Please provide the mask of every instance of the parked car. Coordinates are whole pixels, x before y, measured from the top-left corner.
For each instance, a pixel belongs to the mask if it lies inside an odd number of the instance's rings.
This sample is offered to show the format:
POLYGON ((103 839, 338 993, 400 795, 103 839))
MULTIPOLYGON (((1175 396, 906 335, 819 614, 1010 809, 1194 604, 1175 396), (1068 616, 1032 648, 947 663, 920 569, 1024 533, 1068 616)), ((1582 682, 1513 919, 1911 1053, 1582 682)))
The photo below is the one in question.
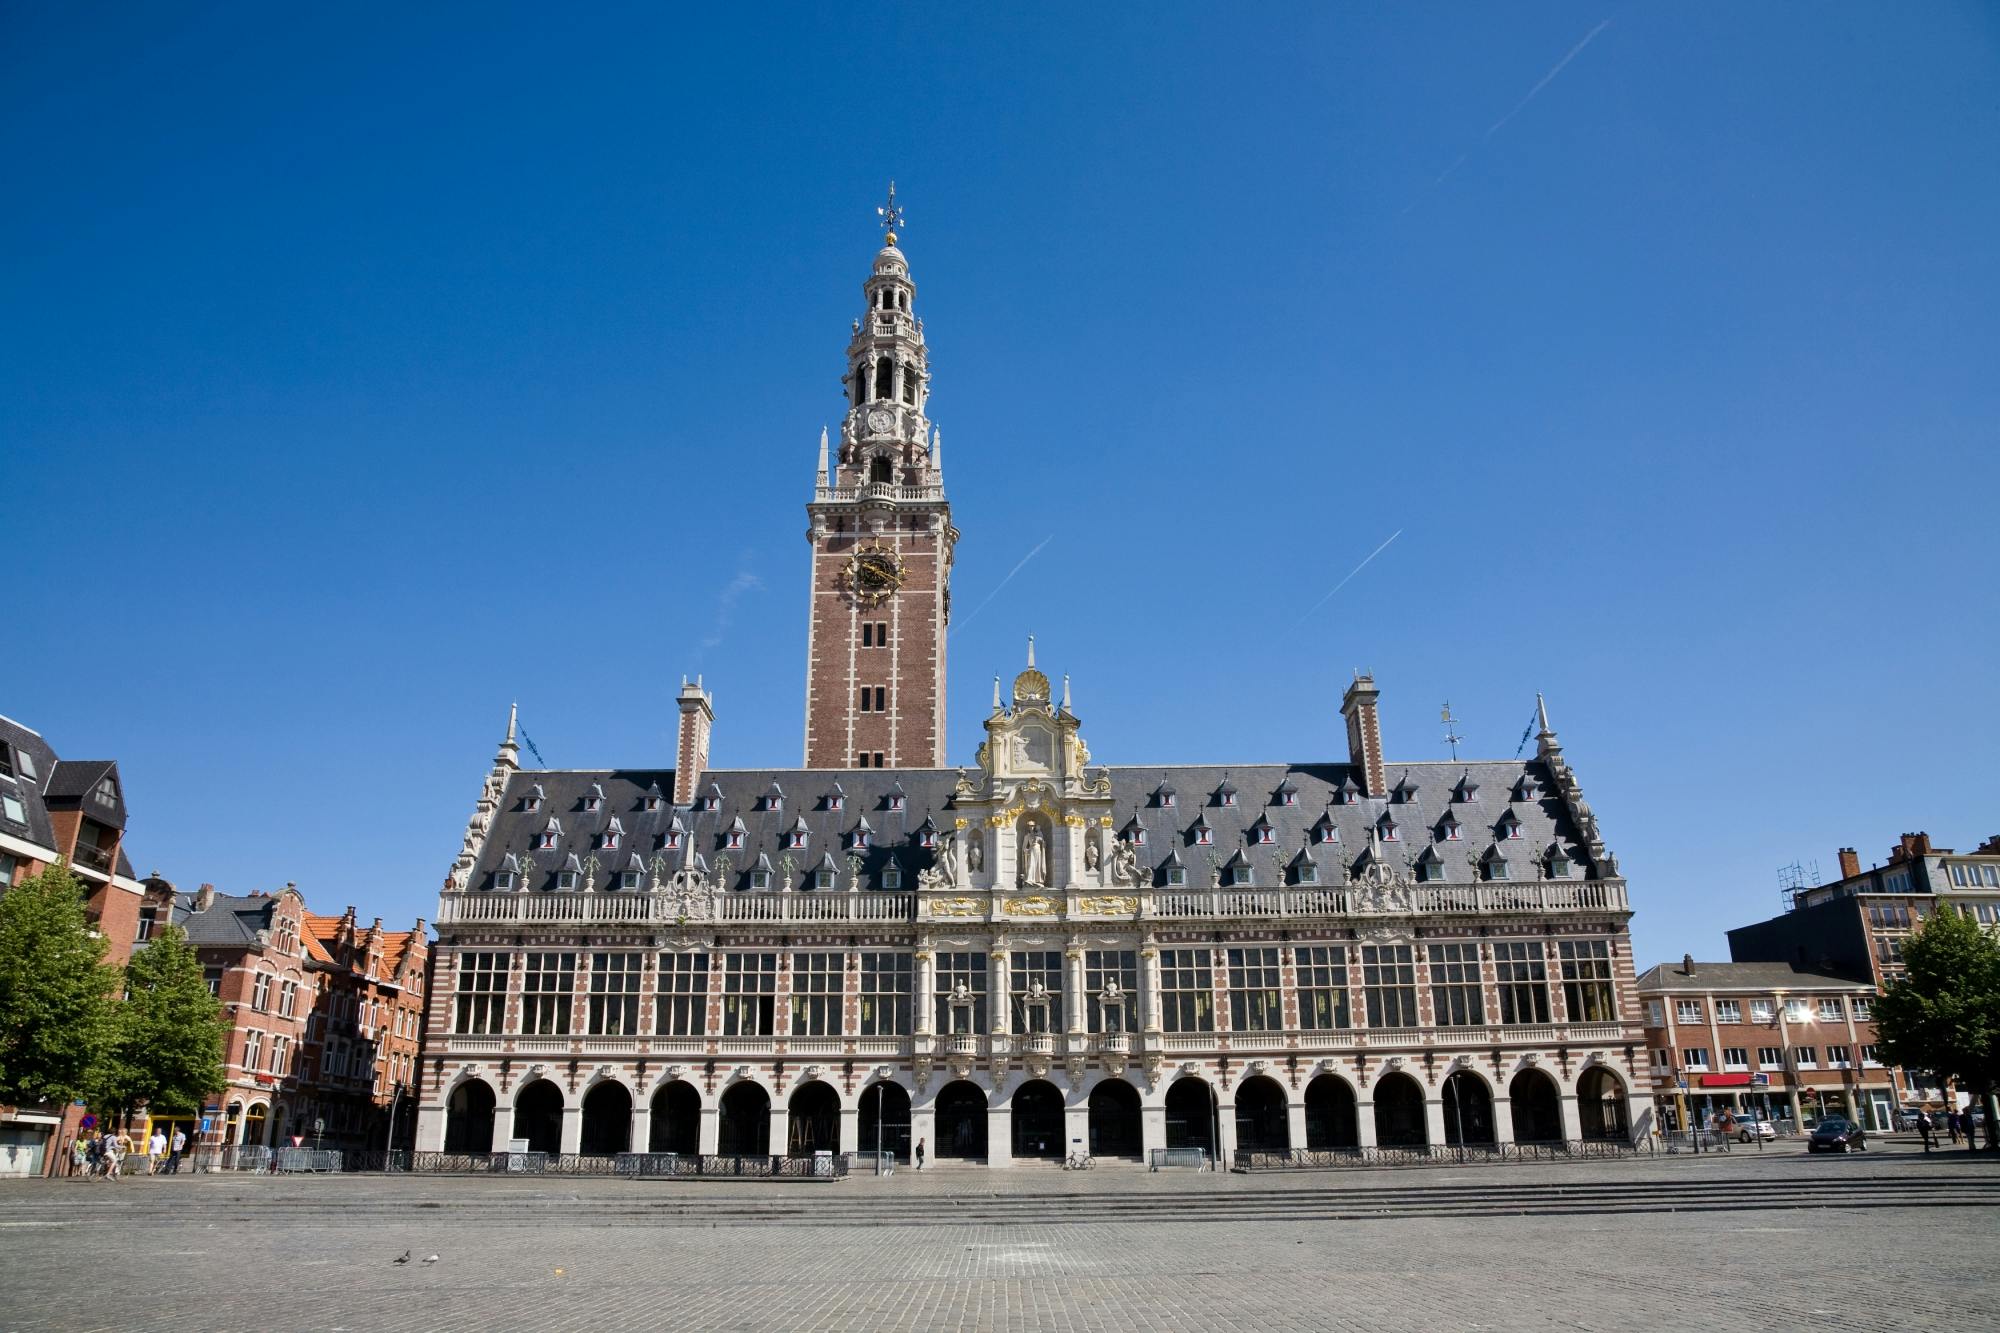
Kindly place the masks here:
POLYGON ((1833 1151, 1842 1152, 1866 1150, 1866 1134, 1859 1124, 1837 1117, 1827 1117, 1820 1120, 1813 1130, 1807 1142, 1808 1152, 1833 1151))
POLYGON ((1747 1144, 1760 1139, 1766 1142, 1775 1141, 1777 1136, 1775 1126, 1768 1120, 1739 1120, 1735 1122, 1736 1137, 1740 1143, 1747 1144))

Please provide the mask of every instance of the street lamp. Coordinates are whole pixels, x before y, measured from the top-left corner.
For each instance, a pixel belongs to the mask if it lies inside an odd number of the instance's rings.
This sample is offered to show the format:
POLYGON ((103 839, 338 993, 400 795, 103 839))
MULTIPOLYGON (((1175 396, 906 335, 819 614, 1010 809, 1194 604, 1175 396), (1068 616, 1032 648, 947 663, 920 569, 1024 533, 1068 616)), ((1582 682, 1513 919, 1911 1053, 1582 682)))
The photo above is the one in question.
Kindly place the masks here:
POLYGON ((388 1175, 392 1169, 394 1141, 397 1113, 406 1085, 398 1079, 393 1086, 387 1134, 385 1142, 385 1157, 383 1173, 388 1175))

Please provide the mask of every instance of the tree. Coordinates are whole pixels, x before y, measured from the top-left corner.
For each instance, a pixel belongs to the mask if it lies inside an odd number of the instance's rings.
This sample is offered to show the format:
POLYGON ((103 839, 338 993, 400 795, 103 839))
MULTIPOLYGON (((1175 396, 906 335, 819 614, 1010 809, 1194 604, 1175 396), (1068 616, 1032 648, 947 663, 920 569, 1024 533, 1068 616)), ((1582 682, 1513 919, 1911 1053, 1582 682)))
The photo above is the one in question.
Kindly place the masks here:
POLYGON ((88 1091, 109 1043, 119 972, 103 962, 107 944, 85 911, 83 886, 64 865, 55 865, 0 894, 0 1104, 66 1103, 88 1091))
POLYGON ((223 1058, 226 1029, 218 1000, 209 991, 199 958, 179 927, 169 925, 133 956, 125 971, 126 1001, 119 1009, 114 1026, 115 1036, 95 1088, 106 1103, 125 1111, 142 1101, 155 1109, 186 1113, 198 1107, 203 1097, 225 1086, 223 1058))
MULTIPOLYGON (((1902 953, 1907 975, 1887 985, 1873 1012, 1884 1062, 1937 1073, 1986 1101, 2000 1084, 2000 941, 1948 904, 1933 911, 1923 925, 1905 941, 1902 953)), ((1995 1142, 1996 1126, 1989 1106, 1988 1125, 1989 1147, 1995 1142)))

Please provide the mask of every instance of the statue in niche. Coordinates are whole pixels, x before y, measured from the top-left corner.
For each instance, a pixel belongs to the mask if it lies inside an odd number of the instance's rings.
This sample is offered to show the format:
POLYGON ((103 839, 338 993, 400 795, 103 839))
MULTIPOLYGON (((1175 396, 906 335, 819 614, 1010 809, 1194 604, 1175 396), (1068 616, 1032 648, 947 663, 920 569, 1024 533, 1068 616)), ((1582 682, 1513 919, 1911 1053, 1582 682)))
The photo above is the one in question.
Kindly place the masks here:
POLYGON ((1121 840, 1114 845, 1112 874, 1114 883, 1122 885, 1135 886, 1140 883, 1140 869, 1136 849, 1129 841, 1121 840))
POLYGON ((1021 885, 1026 886, 1041 887, 1047 885, 1048 859, 1047 844, 1038 824, 1030 820, 1023 830, 1021 852, 1021 885))
POLYGON ((1094 837, 1086 844, 1084 857, 1086 871, 1094 873, 1099 869, 1101 856, 1097 841, 1094 837))
POLYGON ((977 831, 973 831, 969 836, 968 842, 967 865, 971 872, 976 873, 983 871, 983 835, 977 831))
POLYGON ((955 887, 958 883, 957 837, 948 835, 941 844, 937 858, 937 871, 941 883, 948 887, 955 887))

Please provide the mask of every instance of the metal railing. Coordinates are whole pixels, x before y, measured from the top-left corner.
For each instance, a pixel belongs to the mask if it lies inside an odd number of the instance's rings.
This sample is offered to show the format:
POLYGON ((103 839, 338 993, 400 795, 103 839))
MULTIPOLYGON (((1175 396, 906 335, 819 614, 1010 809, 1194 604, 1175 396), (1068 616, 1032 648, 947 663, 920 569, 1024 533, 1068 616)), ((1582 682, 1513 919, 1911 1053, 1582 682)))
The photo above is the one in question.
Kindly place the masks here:
MULTIPOLYGON (((439 918, 442 924, 542 923, 637 924, 673 922, 688 914, 688 901, 675 895, 639 891, 555 892, 491 892, 445 894, 440 897, 439 918)), ((915 921, 915 895, 906 892, 860 891, 717 893, 702 900, 709 918, 722 923, 847 922, 905 923, 915 921)))
POLYGON ((1628 1158, 1653 1155, 1655 1148, 1650 1140, 1583 1139, 1562 1141, 1537 1141, 1499 1144, 1363 1146, 1325 1149, 1237 1150, 1232 1167, 1238 1172, 1359 1167, 1448 1165, 1628 1158))

